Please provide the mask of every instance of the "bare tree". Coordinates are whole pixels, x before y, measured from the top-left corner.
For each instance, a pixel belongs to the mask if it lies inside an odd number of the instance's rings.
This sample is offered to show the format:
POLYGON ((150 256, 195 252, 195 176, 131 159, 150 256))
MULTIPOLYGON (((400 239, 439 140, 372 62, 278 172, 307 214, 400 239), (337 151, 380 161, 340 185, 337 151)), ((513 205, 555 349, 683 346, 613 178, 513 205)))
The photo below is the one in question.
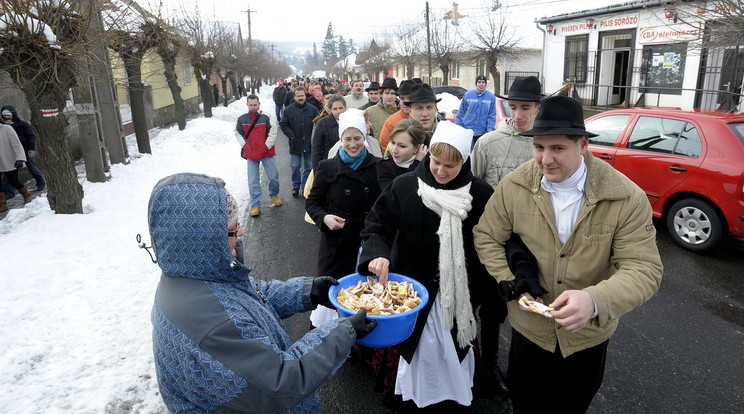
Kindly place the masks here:
POLYGON ((131 0, 121 0, 116 2, 108 0, 102 0, 104 22, 108 30, 109 36, 109 47, 118 53, 122 59, 127 76, 132 117, 139 153, 152 153, 151 149, 147 124, 144 97, 145 89, 142 80, 142 61, 148 50, 158 46, 157 24, 155 16, 131 0))
POLYGON ((712 0, 714 1, 694 2, 683 4, 679 2, 671 2, 663 12, 668 13, 673 17, 661 19, 663 23, 685 23, 696 29, 704 28, 703 46, 708 49, 729 49, 744 45, 744 1, 740 0, 712 0), (701 25, 701 20, 704 20, 704 25, 701 25))
POLYGON ((359 62, 362 66, 367 74, 373 74, 383 72, 387 72, 394 64, 393 54, 391 53, 389 44, 387 43, 387 39, 383 39, 382 41, 372 40, 366 49, 359 53, 358 58, 361 54, 363 61, 359 62))
POLYGON ((448 85, 449 74, 451 65, 458 60, 463 45, 463 41, 455 26, 450 27, 447 20, 442 19, 431 23, 430 28, 431 46, 434 53, 432 60, 439 68, 443 75, 443 85, 448 85))
POLYGON ((58 213, 67 214, 82 213, 83 190, 78 180, 71 154, 68 134, 66 130, 67 122, 64 111, 71 87, 75 86, 78 73, 91 73, 84 57, 89 49, 88 40, 96 32, 91 32, 91 16, 98 10, 92 10, 77 1, 55 2, 40 0, 3 0, 0 4, 0 69, 7 71, 14 82, 23 92, 31 109, 31 122, 37 133, 37 157, 46 174, 50 207, 58 213))
POLYGON ((423 46, 425 43, 425 28, 422 24, 411 21, 404 21, 397 25, 393 31, 383 36, 389 39, 390 52, 394 57, 402 62, 406 69, 407 78, 410 79, 415 77, 414 73, 416 64, 420 62, 423 51, 423 46))
POLYGON ((514 20, 510 19, 508 8, 504 7, 494 10, 490 7, 484 7, 477 17, 467 19, 467 27, 471 33, 463 36, 465 42, 478 58, 485 59, 487 70, 493 79, 494 93, 500 94, 501 74, 497 66, 500 61, 508 61, 517 57, 519 51, 516 46, 521 40, 517 32, 517 28, 511 25, 514 20))
POLYGON ((182 7, 182 19, 179 21, 178 28, 183 38, 189 39, 188 43, 187 50, 199 87, 200 94, 203 104, 204 117, 212 117, 212 108, 215 103, 211 87, 209 83, 209 76, 211 75, 215 62, 215 55, 212 48, 213 44, 213 29, 210 24, 204 21, 201 16, 198 3, 194 12, 188 12, 182 7))

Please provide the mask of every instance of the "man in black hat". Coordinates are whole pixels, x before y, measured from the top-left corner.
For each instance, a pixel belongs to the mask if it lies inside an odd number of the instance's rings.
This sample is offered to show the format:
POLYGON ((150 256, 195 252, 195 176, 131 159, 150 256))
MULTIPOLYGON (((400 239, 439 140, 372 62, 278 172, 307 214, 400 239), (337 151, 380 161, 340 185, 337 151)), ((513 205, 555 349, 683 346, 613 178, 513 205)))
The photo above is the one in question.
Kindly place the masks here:
POLYGON ((368 115, 370 123, 372 124, 372 135, 379 138, 386 120, 398 111, 396 104, 398 86, 397 81, 393 78, 386 78, 379 90, 381 97, 377 104, 371 106, 363 111, 368 115))
POLYGON ((511 114, 511 118, 500 122, 495 131, 491 131, 484 135, 476 142, 471 155, 471 167, 474 175, 485 180, 494 188, 503 177, 520 165, 532 158, 532 138, 518 135, 522 132, 532 129, 534 120, 539 110, 542 97, 540 80, 533 76, 528 77, 517 77, 512 84, 507 97, 498 96, 503 99, 507 99, 511 114))
POLYGON ((385 154, 392 129, 399 121, 410 117, 410 108, 402 103, 409 99, 408 98, 415 83, 413 80, 403 80, 397 89, 397 93, 399 101, 399 111, 390 116, 384 123, 379 138, 382 152, 385 154))
POLYGON ((374 81, 364 90, 367 92, 368 102, 363 106, 358 109, 364 110, 368 108, 377 104, 380 100, 381 94, 381 90, 380 92, 381 87, 379 83, 374 81))
POLYGON ((442 100, 437 98, 429 84, 414 84, 407 100, 402 103, 410 108, 410 117, 420 122, 423 126, 425 131, 433 133, 436 127, 437 119, 437 103, 442 100))
POLYGON ((461 101, 456 117, 456 124, 473 131, 474 133, 471 149, 482 135, 490 131, 493 131, 496 125, 496 100, 494 94, 487 90, 487 78, 483 75, 476 76, 476 88, 465 93, 461 101))
POLYGON ((656 244, 651 207, 643 190, 608 164, 592 155, 588 148, 588 138, 596 135, 585 130, 582 103, 570 97, 557 96, 545 99, 532 128, 520 134, 533 137, 533 160, 523 164, 502 180, 495 190, 474 230, 474 239, 479 258, 498 282, 508 307, 512 336, 507 377, 515 413, 551 411, 577 413, 585 412, 602 383, 608 340, 617 328, 620 317, 651 298, 659 288, 663 269, 656 244), (512 272, 507 262, 507 242, 514 235, 519 236, 534 257, 534 264, 512 272), (522 302, 534 300, 549 307, 544 314, 534 313, 522 302), (524 282, 537 279, 537 286, 524 282))

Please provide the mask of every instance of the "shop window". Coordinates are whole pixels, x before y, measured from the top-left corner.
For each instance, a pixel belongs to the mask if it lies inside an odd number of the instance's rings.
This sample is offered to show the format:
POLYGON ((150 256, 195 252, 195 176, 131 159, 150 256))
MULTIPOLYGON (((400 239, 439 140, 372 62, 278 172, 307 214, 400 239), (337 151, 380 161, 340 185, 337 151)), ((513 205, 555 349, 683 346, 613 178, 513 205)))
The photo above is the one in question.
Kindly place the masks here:
POLYGON ((588 44, 588 35, 580 35, 578 36, 570 36, 566 38, 565 46, 564 67, 564 73, 563 80, 566 82, 581 83, 585 83, 587 78, 588 44))
POLYGON ((668 43, 670 44, 647 45, 643 47, 643 62, 641 70, 641 85, 647 89, 641 89, 641 92, 650 93, 657 93, 673 95, 681 95, 684 75, 687 47, 687 43, 668 43))

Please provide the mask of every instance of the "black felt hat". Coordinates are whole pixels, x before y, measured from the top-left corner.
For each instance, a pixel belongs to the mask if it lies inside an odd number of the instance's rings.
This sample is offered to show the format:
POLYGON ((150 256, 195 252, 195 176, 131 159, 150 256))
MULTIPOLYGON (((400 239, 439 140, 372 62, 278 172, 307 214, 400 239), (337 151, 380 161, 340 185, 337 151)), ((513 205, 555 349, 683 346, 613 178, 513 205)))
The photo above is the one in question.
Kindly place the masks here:
POLYGON ((508 96, 504 96, 496 95, 500 98, 510 100, 533 102, 539 102, 542 98, 540 81, 534 76, 530 76, 528 77, 516 77, 509 90, 508 96))
POLYGON ((397 91, 398 90, 398 86, 397 82, 395 78, 385 78, 380 88, 380 89, 384 90, 385 89, 393 89, 397 91))
POLYGON ((399 96, 400 95, 408 95, 411 93, 414 82, 411 80, 405 80, 401 82, 397 92, 399 96))
POLYGON ((377 90, 381 89, 380 85, 378 82, 374 82, 374 81, 370 83, 369 87, 366 88, 365 91, 368 92, 371 90, 377 90))
POLYGON ((414 103, 429 102, 438 102, 442 99, 437 99, 436 96, 431 88, 428 84, 414 84, 409 95, 408 101, 403 102, 407 107, 414 103))
POLYGON ((583 106, 579 101, 570 97, 562 96, 556 96, 545 99, 541 104, 540 110, 536 116, 532 129, 521 133, 518 135, 527 136, 560 135, 577 135, 591 137, 598 136, 596 134, 586 131, 583 114, 583 106))

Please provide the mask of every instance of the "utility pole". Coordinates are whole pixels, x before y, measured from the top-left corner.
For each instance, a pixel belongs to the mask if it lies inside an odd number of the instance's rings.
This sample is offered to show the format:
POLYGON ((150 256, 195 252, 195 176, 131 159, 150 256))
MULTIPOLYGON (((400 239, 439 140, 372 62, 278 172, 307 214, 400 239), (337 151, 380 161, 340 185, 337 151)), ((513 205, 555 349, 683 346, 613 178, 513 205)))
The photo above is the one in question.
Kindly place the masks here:
POLYGON ((432 82, 431 53, 431 45, 430 24, 430 20, 429 3, 427 0, 426 5, 426 16, 427 38, 427 44, 428 66, 428 82, 431 87, 432 82))
MULTIPOLYGON (((242 11, 243 13, 247 13, 248 31, 248 51, 249 57, 252 57, 252 46, 251 23, 251 13, 256 13, 255 11, 251 11, 250 7, 247 8, 249 9, 242 11)), ((251 71, 252 68, 249 68, 249 72, 251 83, 250 90, 251 88, 251 93, 255 93, 255 80, 254 76, 256 71, 251 71)))

